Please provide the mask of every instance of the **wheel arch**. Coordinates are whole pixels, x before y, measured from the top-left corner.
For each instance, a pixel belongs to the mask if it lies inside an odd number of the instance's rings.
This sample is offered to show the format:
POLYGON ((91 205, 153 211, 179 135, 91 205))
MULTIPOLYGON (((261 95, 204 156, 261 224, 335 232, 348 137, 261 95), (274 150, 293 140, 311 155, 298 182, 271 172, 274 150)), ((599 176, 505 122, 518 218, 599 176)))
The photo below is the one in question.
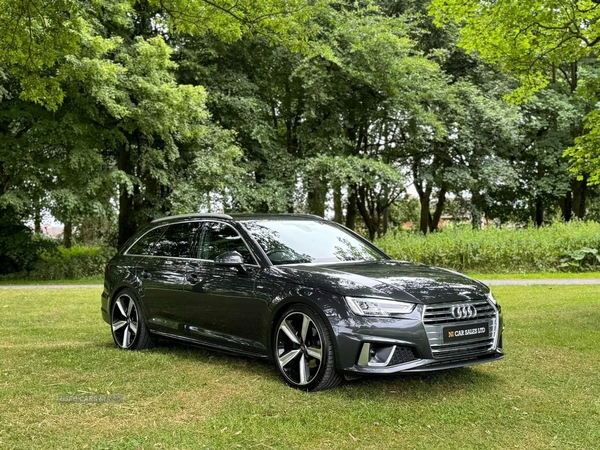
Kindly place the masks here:
POLYGON ((333 345, 335 365, 338 370, 340 368, 339 361, 340 363, 338 344, 335 332, 332 325, 331 320, 324 312, 322 306, 316 301, 307 296, 298 294, 291 295, 279 301, 271 313, 271 318, 269 324, 267 347, 269 360, 274 360, 273 352, 275 336, 277 328, 277 324, 281 318, 293 305, 302 304, 309 307, 323 320, 328 331, 333 345))
POLYGON ((145 320, 147 321, 149 317, 144 303, 141 299, 141 297, 135 286, 129 283, 125 282, 122 283, 113 290, 113 292, 109 298, 108 307, 109 319, 113 320, 112 319, 112 311, 113 305, 116 300, 121 293, 126 290, 130 290, 136 298, 138 304, 142 310, 145 320))

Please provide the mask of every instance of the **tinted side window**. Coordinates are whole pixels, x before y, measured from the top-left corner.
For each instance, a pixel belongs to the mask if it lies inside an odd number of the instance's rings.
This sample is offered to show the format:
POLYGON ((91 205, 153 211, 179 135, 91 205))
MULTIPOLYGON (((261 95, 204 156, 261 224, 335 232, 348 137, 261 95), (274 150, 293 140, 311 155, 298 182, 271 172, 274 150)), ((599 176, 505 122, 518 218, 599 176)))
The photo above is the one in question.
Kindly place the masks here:
POLYGON ((150 231, 146 234, 133 245, 127 252, 127 254, 136 255, 154 255, 156 243, 165 231, 166 227, 162 226, 154 229, 150 231))
POLYGON ((186 223, 182 223, 169 225, 167 229, 160 239, 156 242, 155 255, 158 256, 187 258, 191 258, 191 252, 192 242, 197 231, 201 224, 198 222, 188 222, 186 223))
POLYGON ((230 226, 222 223, 212 222, 205 223, 205 229, 200 250, 200 259, 213 260, 219 255, 225 252, 232 251, 238 251, 243 257, 246 264, 256 264, 254 259, 243 240, 237 231, 230 226))

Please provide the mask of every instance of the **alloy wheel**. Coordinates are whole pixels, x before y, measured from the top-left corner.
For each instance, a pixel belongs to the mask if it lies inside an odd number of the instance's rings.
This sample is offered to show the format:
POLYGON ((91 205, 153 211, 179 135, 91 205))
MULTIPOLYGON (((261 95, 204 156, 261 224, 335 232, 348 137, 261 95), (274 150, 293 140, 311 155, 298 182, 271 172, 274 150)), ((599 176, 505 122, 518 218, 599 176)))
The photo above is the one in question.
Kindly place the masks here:
POLYGON ((139 315, 134 301, 129 295, 122 295, 117 298, 113 305, 112 318, 112 330, 115 341, 120 348, 130 348, 134 342, 138 332, 138 325, 139 315))
POLYGON ((277 361, 282 373, 292 383, 299 386, 307 385, 318 375, 322 365, 323 353, 322 339, 318 328, 313 320, 306 314, 302 312, 292 312, 281 321, 277 334, 277 361))

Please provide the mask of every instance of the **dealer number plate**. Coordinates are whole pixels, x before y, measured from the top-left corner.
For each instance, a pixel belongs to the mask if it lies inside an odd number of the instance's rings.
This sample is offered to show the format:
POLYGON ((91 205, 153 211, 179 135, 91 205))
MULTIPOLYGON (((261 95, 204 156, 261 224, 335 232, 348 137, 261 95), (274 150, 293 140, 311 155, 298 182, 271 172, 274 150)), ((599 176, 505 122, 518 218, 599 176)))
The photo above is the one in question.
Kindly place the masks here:
POLYGON ((443 330, 443 343, 449 343, 480 338, 489 336, 489 325, 486 321, 481 323, 478 323, 458 326, 444 327, 443 330))

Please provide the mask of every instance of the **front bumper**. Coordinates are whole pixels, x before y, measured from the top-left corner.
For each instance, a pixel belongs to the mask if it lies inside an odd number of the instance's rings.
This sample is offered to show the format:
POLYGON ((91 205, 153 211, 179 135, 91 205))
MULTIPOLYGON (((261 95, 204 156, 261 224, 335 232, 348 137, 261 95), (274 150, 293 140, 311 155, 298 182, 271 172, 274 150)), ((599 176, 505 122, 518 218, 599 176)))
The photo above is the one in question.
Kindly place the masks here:
POLYGON ((444 315, 445 308, 449 310, 457 302, 444 304, 420 305, 407 317, 393 318, 354 317, 350 320, 345 320, 334 326, 337 342, 338 370, 347 374, 388 374, 400 372, 425 372, 467 366, 495 361, 503 358, 502 338, 503 322, 500 308, 484 299, 466 302, 475 306, 481 311, 478 318, 463 320, 457 320, 444 315), (442 335, 446 327, 483 324, 487 325, 488 335, 459 341, 455 343, 444 343, 442 335))

